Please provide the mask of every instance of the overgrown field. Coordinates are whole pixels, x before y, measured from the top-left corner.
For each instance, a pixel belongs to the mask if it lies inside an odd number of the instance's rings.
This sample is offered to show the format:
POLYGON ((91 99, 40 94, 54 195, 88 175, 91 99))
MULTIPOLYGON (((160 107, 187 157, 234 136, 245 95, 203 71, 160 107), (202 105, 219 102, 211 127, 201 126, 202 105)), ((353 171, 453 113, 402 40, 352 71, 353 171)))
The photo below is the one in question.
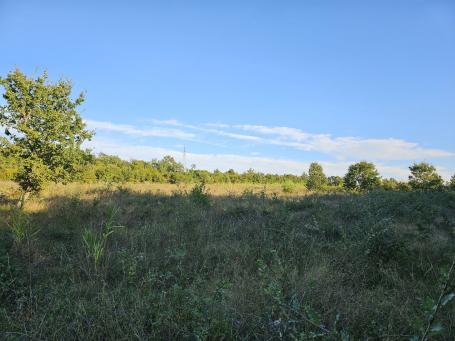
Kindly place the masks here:
POLYGON ((76 185, 52 187, 39 197, 31 198, 22 212, 14 208, 15 189, 7 183, 0 183, 0 339, 192 339, 242 339, 401 340, 418 339, 426 334, 435 340, 455 340, 455 301, 449 293, 454 291, 454 271, 448 276, 455 254, 455 192, 374 192, 366 194, 313 194, 296 191, 283 197, 281 188, 208 188, 209 196, 202 187, 155 187, 147 185, 124 186, 76 185))

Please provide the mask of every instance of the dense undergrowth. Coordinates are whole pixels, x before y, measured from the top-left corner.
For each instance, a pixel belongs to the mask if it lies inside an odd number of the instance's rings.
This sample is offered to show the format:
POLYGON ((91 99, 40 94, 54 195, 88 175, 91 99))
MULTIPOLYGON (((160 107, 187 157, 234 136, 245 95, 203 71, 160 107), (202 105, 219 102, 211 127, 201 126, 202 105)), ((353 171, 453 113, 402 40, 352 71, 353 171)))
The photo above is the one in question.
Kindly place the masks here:
POLYGON ((41 202, 41 209, 17 211, 5 195, 0 206, 0 339, 238 339, 405 340, 422 338, 425 334, 435 340, 451 340, 455 338, 455 304, 450 293, 454 291, 454 273, 448 276, 455 253, 455 192, 374 192, 366 194, 314 194, 303 197, 285 198, 250 192, 240 196, 211 196, 200 186, 190 191, 171 194, 141 193, 122 188, 95 188, 79 194, 55 194, 32 199, 41 202))

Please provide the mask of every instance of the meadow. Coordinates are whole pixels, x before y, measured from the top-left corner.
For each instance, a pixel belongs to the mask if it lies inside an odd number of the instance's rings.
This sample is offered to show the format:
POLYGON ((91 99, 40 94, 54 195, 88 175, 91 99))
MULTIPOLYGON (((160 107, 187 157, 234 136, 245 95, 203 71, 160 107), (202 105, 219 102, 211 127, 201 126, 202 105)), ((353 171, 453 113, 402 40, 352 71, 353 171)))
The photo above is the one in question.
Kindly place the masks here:
POLYGON ((455 191, 374 191, 367 193, 308 192, 304 187, 287 188, 279 185, 216 185, 126 184, 122 185, 84 184, 54 185, 28 200, 21 211, 15 207, 19 189, 11 182, 0 182, 0 339, 57 339, 61 340, 114 339, 163 339, 214 340, 229 339, 294 340, 425 340, 455 340, 454 260, 455 254, 455 191))

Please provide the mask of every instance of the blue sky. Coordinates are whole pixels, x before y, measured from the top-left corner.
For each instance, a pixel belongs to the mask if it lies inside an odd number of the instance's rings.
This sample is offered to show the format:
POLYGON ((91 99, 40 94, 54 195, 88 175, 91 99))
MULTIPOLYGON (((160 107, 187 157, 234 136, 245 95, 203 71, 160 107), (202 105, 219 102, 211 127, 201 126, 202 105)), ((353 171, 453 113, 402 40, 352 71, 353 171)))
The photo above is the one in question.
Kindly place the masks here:
POLYGON ((306 170, 311 161, 321 161, 328 174, 343 174, 350 163, 362 160, 374 161, 383 175, 406 179, 410 163, 424 160, 435 164, 446 178, 455 172, 455 1, 449 1, 198 1, 66 1, 22 1, 0 0, 1 76, 17 66, 29 75, 48 69, 51 79, 72 78, 75 91, 87 91, 87 99, 81 109, 89 127, 97 131, 96 137, 87 145, 95 151, 148 160, 170 154, 181 160, 183 145, 187 150, 187 164, 195 163, 199 168, 244 170, 250 167, 260 171, 298 174, 306 170))

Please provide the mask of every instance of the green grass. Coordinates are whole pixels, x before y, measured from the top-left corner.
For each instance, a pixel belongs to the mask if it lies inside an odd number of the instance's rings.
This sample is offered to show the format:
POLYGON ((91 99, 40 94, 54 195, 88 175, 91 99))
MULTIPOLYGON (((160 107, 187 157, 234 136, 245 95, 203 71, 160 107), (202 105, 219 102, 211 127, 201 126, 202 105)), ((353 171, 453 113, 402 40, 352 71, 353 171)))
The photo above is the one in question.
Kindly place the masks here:
POLYGON ((0 207, 0 339, 239 339, 404 340, 422 337, 428 327, 433 308, 443 294, 430 328, 431 340, 451 340, 455 338, 455 301, 445 295, 455 290, 454 274, 447 278, 455 253, 455 192, 424 193, 316 194, 299 197, 284 197, 246 191, 244 195, 208 196, 203 186, 189 192, 183 191, 167 194, 134 191, 128 188, 104 188, 98 187, 49 192, 31 200, 25 207, 26 219, 20 220, 10 200, 11 192, 5 195, 0 207), (19 221, 27 221, 27 234, 18 230, 20 243, 13 227, 19 221), (101 248, 86 246, 96 244, 101 248))

